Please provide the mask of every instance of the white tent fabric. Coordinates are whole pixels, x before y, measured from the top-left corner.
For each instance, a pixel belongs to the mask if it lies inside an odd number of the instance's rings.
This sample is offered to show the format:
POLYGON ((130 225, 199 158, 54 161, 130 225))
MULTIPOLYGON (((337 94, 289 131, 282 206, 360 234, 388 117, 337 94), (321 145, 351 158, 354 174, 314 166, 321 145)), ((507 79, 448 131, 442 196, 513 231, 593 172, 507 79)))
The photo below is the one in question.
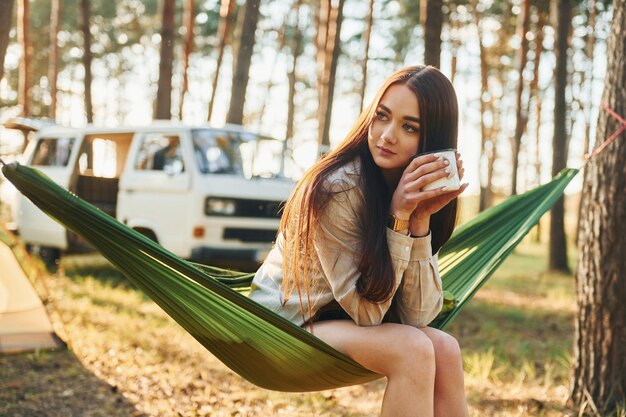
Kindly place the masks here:
POLYGON ((43 304, 8 246, 0 241, 0 353, 8 353, 41 349, 51 349, 61 347, 62 344, 54 332, 50 321, 43 304))

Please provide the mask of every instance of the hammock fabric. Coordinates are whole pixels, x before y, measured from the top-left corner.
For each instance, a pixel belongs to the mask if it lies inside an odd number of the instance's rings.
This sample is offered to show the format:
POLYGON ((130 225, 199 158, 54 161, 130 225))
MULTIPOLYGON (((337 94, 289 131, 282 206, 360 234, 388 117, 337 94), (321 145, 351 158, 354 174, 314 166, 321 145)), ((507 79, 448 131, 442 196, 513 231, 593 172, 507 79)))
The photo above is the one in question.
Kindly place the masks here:
MULTIPOLYGON (((249 286, 253 275, 193 264, 180 258, 91 205, 60 187, 39 171, 17 164, 3 166, 3 173, 18 189, 42 210, 64 226, 85 238, 132 282, 149 296, 188 332, 232 370, 251 382, 266 389, 294 392, 322 390, 363 383, 377 379, 382 376, 366 369, 306 331, 242 295, 239 291, 249 286)), ((484 283, 540 218, 562 195, 564 189, 578 171, 567 168, 550 182, 483 212, 471 221, 458 228, 440 252, 439 261, 444 290, 452 292, 458 302, 452 310, 439 316, 430 326, 440 328, 446 326, 484 283)))

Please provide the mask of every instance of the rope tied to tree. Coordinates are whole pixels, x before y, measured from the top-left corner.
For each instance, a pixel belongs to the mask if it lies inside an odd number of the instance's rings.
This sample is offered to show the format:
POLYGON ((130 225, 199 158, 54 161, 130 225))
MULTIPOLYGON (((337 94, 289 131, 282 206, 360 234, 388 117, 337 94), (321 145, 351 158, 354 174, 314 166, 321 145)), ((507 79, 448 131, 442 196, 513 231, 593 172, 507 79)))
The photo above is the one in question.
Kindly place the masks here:
POLYGON ((586 165, 592 158, 598 154, 620 135, 622 132, 626 130, 626 120, 619 115, 605 103, 601 103, 601 108, 609 113, 613 117, 618 120, 621 124, 620 128, 619 128, 608 138, 598 147, 590 154, 586 154, 584 157, 586 165))

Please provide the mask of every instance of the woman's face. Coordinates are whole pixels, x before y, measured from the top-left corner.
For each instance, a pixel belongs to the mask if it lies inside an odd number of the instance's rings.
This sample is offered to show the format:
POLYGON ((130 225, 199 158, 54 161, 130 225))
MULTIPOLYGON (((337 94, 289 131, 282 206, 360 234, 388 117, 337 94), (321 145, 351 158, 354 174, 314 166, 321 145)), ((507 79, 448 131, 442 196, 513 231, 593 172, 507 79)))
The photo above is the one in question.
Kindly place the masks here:
POLYGON ((381 98, 369 128, 368 137, 368 143, 369 149, 377 166, 382 170, 403 170, 415 156, 418 150, 419 142, 420 117, 418 100, 414 92, 404 85, 400 84, 394 84, 389 87, 381 98))

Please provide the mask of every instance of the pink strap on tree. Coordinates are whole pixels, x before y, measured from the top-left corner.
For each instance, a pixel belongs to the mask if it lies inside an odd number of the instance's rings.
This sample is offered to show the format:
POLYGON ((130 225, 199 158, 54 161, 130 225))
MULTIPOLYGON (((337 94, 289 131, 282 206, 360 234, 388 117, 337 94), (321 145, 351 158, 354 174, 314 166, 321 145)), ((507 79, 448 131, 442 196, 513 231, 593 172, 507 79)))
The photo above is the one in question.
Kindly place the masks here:
POLYGON ((626 129, 626 120, 619 115, 612 109, 604 103, 601 103, 601 108, 607 112, 621 123, 621 126, 607 139, 598 147, 590 154, 586 154, 584 157, 587 162, 593 157, 603 150, 606 146, 614 140, 626 129))

